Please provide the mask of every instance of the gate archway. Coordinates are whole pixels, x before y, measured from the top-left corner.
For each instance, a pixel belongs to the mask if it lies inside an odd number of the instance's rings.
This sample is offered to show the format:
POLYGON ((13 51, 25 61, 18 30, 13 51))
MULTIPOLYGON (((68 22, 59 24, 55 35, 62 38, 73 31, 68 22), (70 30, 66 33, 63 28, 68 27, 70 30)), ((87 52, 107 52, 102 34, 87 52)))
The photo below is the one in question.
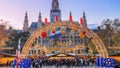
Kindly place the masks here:
POLYGON ((77 22, 63 21, 56 21, 58 22, 50 23, 48 24, 42 27, 41 27, 37 30, 29 37, 24 46, 21 53, 22 57, 26 57, 26 56, 29 52, 29 50, 32 45, 35 41, 38 36, 40 36, 40 33, 43 31, 47 31, 51 29, 51 27, 55 26, 53 27, 57 28, 55 27, 60 27, 64 26, 70 28, 74 27, 74 28, 78 30, 79 32, 84 30, 86 32, 86 36, 89 38, 93 38, 91 40, 95 46, 97 50, 97 51, 100 55, 102 57, 108 57, 108 53, 102 41, 99 36, 87 27, 82 25, 82 26, 77 22))

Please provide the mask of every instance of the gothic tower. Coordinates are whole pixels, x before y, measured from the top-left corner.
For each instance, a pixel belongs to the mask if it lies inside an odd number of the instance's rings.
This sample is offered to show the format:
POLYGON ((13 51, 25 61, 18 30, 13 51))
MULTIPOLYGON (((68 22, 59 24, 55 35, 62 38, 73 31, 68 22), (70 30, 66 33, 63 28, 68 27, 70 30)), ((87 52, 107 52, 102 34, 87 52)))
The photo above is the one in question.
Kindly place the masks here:
POLYGON ((87 26, 87 21, 86 16, 84 11, 83 14, 84 25, 87 26))
POLYGON ((25 16, 23 27, 23 31, 26 32, 27 32, 29 27, 28 26, 28 18, 27 13, 26 11, 25 16))
POLYGON ((42 27, 42 21, 41 16, 41 12, 39 12, 38 21, 38 23, 37 28, 42 27))
POLYGON ((60 21, 61 19, 61 12, 59 8, 59 4, 58 0, 52 0, 52 8, 50 12, 50 22, 54 22, 55 20, 55 16, 58 16, 60 21))
POLYGON ((72 19, 72 14, 70 10, 69 19, 70 21, 74 21, 72 19))
POLYGON ((72 14, 70 10, 70 15, 68 16, 72 16, 72 14))

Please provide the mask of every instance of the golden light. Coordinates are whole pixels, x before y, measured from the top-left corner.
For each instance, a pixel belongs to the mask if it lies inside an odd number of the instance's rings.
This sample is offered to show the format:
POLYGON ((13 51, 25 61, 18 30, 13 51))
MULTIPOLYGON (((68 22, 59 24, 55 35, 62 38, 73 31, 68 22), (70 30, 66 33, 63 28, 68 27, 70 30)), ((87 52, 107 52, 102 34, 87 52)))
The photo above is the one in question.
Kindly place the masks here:
POLYGON ((73 32, 74 31, 78 29, 76 27, 72 27, 73 32))
POLYGON ((6 63, 12 61, 16 58, 0 58, 0 64, 8 64, 6 63))
POLYGON ((52 27, 52 31, 55 31, 56 30, 55 27, 52 27))
POLYGON ((80 38, 84 38, 86 36, 82 33, 80 33, 79 36, 80 38))
POLYGON ((62 32, 60 33, 64 35, 66 32, 63 30, 59 31, 62 32))

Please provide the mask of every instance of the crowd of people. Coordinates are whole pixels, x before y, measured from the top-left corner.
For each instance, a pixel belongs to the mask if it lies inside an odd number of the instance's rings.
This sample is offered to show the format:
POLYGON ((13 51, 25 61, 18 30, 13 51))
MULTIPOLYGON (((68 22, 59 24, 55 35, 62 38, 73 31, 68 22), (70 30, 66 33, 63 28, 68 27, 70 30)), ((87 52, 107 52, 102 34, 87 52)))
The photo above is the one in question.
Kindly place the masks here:
POLYGON ((115 64, 114 68, 115 67, 116 68, 120 68, 120 62, 116 61, 115 64))
POLYGON ((94 59, 81 58, 69 59, 55 59, 41 58, 43 59, 37 58, 39 59, 32 59, 31 62, 31 66, 34 68, 38 68, 44 66, 58 66, 56 67, 63 66, 69 66, 67 67, 72 66, 90 66, 95 65, 95 63, 94 59))
MULTIPOLYGON (((70 59, 66 58, 61 58, 63 57, 59 58, 56 58, 58 59, 52 58, 52 59, 49 57, 45 57, 41 58, 29 58, 30 62, 30 64, 31 68, 42 68, 44 66, 53 66, 61 68, 59 67, 63 66, 67 66, 69 68, 73 66, 81 66, 79 67, 84 66, 96 66, 96 58, 87 58, 83 57, 85 58, 81 57, 75 57, 71 59, 69 58, 70 59)), ((115 60, 114 68, 120 68, 120 62, 116 61, 115 60)), ((7 62, 7 66, 14 66, 12 64, 12 60, 11 62, 7 62)))

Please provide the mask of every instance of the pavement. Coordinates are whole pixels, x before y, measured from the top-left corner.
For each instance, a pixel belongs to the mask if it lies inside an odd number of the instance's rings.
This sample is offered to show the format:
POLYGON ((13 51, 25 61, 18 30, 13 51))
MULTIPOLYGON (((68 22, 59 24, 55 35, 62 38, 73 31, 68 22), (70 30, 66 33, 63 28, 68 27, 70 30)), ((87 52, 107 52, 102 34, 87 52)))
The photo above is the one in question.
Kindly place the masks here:
MULTIPOLYGON (((42 66, 42 68, 98 68, 100 67, 92 66, 58 66, 60 67, 52 66, 42 66)), ((0 67, 1 68, 14 68, 12 67, 2 66, 4 67, 0 67)), ((32 68, 32 67, 31 66, 31 68, 32 68)))

